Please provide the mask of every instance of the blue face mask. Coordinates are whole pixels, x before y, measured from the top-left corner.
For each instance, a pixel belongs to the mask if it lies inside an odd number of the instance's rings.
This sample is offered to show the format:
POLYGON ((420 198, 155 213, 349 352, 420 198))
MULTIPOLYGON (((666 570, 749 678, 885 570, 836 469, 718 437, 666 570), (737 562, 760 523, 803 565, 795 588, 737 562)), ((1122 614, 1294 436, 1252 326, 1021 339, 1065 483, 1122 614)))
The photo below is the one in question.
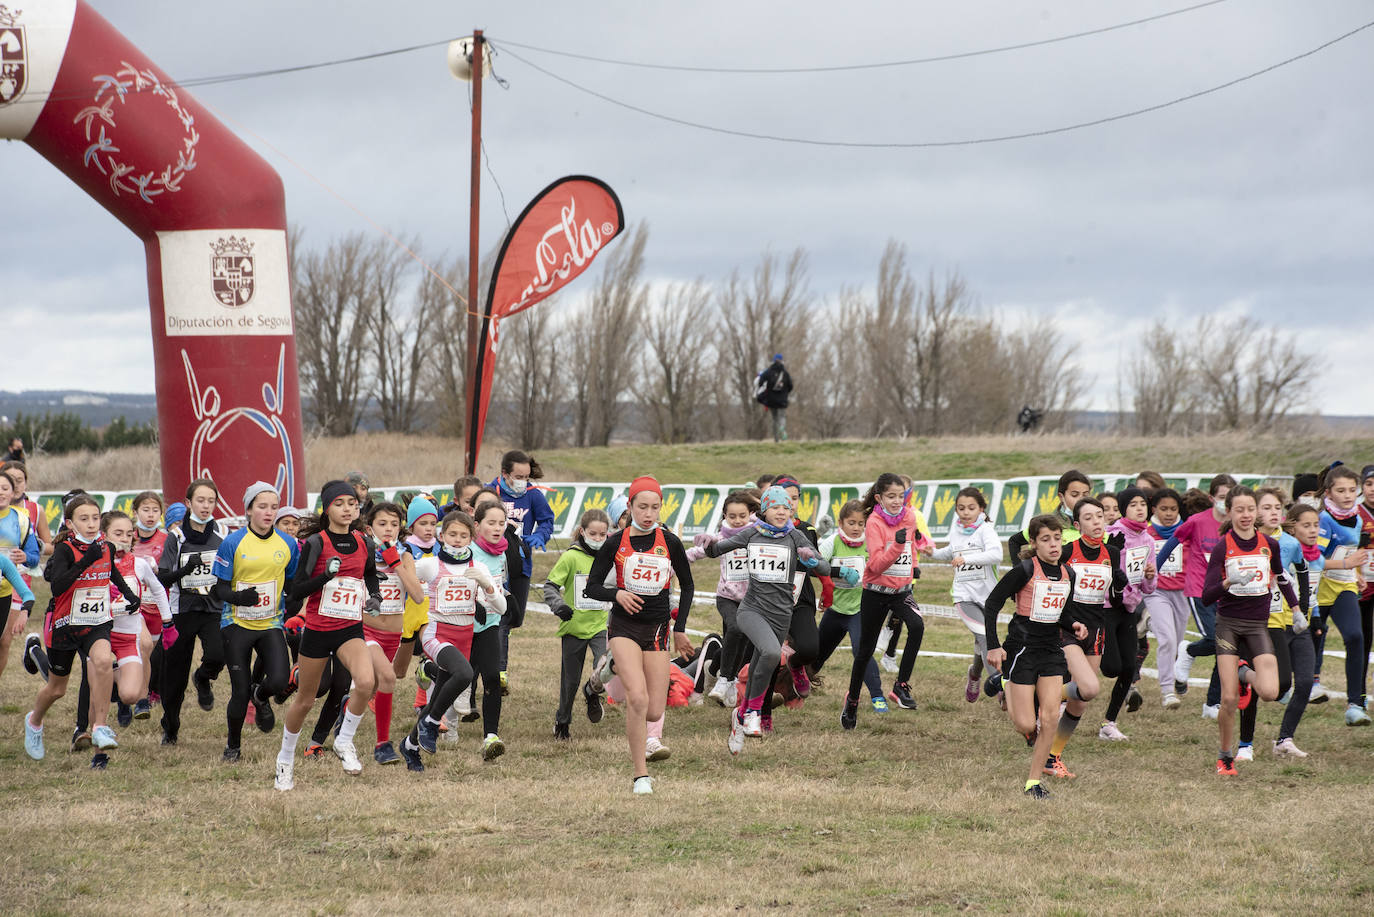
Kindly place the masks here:
POLYGON ((213 520, 213 516, 204 518, 200 517, 194 513, 189 513, 188 518, 197 525, 204 526, 209 524, 213 520))

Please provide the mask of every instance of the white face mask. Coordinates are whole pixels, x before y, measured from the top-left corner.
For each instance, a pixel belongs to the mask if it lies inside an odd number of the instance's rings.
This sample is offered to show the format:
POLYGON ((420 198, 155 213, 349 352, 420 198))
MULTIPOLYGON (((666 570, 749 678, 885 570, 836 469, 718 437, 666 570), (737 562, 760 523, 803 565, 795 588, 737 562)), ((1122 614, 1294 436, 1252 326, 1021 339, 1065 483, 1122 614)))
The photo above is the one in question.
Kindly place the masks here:
POLYGON ((642 527, 639 523, 632 518, 631 520, 631 524, 633 528, 640 532, 651 532, 657 527, 658 523, 656 522, 651 522, 647 524, 647 526, 642 527))
POLYGON ((73 529, 72 532, 72 536, 78 541, 83 544, 90 544, 95 541, 95 537, 85 537, 73 529))
POLYGON ((131 543, 125 542, 111 542, 118 552, 127 553, 132 549, 131 543))
POLYGON ((587 546, 594 550, 599 550, 605 543, 605 539, 593 539, 584 537, 584 540, 587 546))
POLYGON ((147 526, 140 522, 136 522, 136 527, 140 532, 151 533, 157 531, 157 525, 147 526))
POLYGON ((1218 499, 1213 502, 1217 513, 1224 513, 1227 511, 1225 499, 1218 499))
POLYGON ((1312 495, 1306 495, 1298 498, 1297 502, 1310 507, 1320 509, 1321 505, 1319 498, 1312 495))
POLYGON ((512 480, 507 482, 508 489, 517 496, 523 495, 528 487, 528 481, 522 480, 512 480))

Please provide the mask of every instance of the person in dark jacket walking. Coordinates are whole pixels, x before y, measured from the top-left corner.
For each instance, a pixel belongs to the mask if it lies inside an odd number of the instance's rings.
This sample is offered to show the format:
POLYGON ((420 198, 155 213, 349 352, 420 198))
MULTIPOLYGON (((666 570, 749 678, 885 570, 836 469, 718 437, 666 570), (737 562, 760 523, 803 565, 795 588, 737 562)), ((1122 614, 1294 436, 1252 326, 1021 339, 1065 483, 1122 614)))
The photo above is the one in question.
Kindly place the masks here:
POLYGON ((782 353, 774 354, 772 364, 758 375, 756 382, 756 400, 771 412, 772 419, 774 442, 782 442, 787 440, 785 413, 793 386, 790 375, 784 366, 782 353))

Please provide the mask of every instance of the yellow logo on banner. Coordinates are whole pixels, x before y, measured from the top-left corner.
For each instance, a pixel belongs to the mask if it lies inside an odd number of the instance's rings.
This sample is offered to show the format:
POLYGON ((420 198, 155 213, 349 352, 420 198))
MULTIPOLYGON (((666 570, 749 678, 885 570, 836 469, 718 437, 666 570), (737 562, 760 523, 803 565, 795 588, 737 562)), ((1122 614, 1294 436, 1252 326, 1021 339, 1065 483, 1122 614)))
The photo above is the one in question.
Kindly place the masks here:
POLYGON ((814 517, 819 499, 818 493, 812 492, 806 492, 800 497, 798 512, 799 518, 805 521, 809 521, 814 517))
MULTIPOLYGON (((589 509, 598 509, 605 510, 611 500, 606 492, 588 494, 584 503, 584 510, 589 509)), ((612 520, 613 525, 616 520, 612 520)))
POLYGON ((561 519, 564 515, 570 506, 571 502, 563 490, 557 490, 552 493, 547 501, 550 508, 554 514, 556 519, 561 519))
POLYGON ((674 516, 681 504, 681 496, 676 492, 670 491, 664 497, 660 513, 660 518, 665 521, 672 520, 674 516))
POLYGON ((710 512, 713 507, 715 502, 714 497, 710 492, 704 491, 698 494, 692 505, 692 522, 695 527, 701 525, 706 515, 710 512))
POLYGON ((50 532, 56 532, 56 528, 62 514, 62 510, 60 501, 47 504, 44 511, 50 532))
POLYGON ((943 521, 953 508, 956 501, 956 493, 952 488, 947 490, 937 498, 934 504, 935 516, 935 521, 943 521))
POLYGON ((922 511, 923 507, 923 499, 924 493, 919 489, 913 488, 911 495, 908 501, 909 506, 918 513, 922 511))
POLYGON ((1057 510, 1060 501, 1057 493, 1051 491, 1038 498, 1039 512, 1042 514, 1052 514, 1057 510))
POLYGON ((1018 488, 1009 488, 1003 497, 1002 506, 1004 514, 1003 518, 1009 522, 1015 520, 1026 502, 1026 494, 1018 488))
POLYGON ((123 497, 115 503, 114 510, 125 513, 132 516, 133 512, 133 495, 123 497))

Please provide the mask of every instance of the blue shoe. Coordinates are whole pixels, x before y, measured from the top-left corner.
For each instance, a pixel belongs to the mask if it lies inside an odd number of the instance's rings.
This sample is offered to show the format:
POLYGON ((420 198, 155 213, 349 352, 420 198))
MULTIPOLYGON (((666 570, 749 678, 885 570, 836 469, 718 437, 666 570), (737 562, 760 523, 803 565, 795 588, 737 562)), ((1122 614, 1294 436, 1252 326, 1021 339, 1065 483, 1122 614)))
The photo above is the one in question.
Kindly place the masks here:
POLYGON ((872 699, 872 708, 875 713, 887 713, 889 710, 889 706, 885 698, 881 697, 876 697, 872 699))
POLYGON ((377 764, 382 765, 387 765, 399 763, 402 759, 396 752, 392 743, 389 741, 377 745, 374 749, 374 759, 377 764))
POLYGON ((403 741, 400 749, 400 753, 406 764, 408 770, 412 772, 423 772, 425 768, 420 756, 418 747, 412 747, 408 739, 403 741))
POLYGON ((106 725, 101 725, 92 730, 92 741, 99 750, 105 750, 119 747, 115 733, 106 725))
POLYGON ((24 745, 25 751, 32 760, 42 760, 45 756, 42 727, 35 728, 31 726, 30 721, 31 712, 26 714, 24 723, 25 731, 24 745))
POLYGON ((144 698, 137 701, 133 709, 133 719, 146 720, 150 718, 151 706, 150 702, 148 698, 144 698))
POLYGON ((117 705, 117 723, 122 729, 127 727, 133 722, 133 709, 129 705, 119 702, 117 705))
POLYGON ((437 753, 437 746, 438 726, 428 722, 426 717, 422 716, 416 728, 417 743, 421 749, 430 754, 437 753))

